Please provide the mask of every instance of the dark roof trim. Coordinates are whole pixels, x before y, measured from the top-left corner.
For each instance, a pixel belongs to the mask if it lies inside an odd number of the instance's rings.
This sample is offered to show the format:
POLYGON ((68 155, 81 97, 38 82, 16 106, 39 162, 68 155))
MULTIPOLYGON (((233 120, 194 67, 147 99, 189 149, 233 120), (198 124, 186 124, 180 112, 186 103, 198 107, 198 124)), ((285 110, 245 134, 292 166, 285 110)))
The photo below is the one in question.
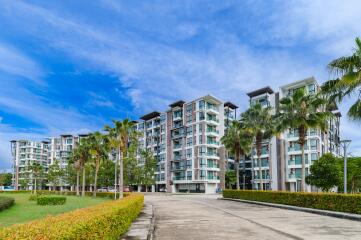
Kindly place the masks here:
POLYGON ((145 121, 149 120, 156 117, 160 116, 160 113, 155 111, 152 112, 141 117, 139 118, 145 121))
POLYGON ((223 106, 228 107, 232 109, 237 109, 238 107, 238 106, 229 101, 228 101, 223 104, 225 105, 223 106))
POLYGON ((333 114, 338 117, 342 117, 342 114, 340 112, 337 112, 333 114))
POLYGON ((267 93, 271 94, 275 92, 268 86, 248 93, 246 94, 250 97, 253 97, 258 96, 262 94, 267 93))
POLYGON ((178 107, 182 107, 185 102, 186 101, 180 100, 178 101, 177 101, 169 105, 171 108, 178 107))

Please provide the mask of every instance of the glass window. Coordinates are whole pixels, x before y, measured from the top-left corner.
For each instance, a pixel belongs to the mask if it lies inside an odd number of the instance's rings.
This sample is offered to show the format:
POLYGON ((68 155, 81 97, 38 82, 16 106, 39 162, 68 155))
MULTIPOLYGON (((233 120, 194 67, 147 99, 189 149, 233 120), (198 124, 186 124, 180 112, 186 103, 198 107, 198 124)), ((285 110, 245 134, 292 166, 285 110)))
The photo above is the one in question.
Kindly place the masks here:
POLYGON ((193 144, 193 139, 194 138, 190 137, 188 138, 187 139, 187 146, 192 146, 193 144))
POLYGON ((204 100, 200 100, 199 103, 199 109, 204 109, 205 105, 205 104, 204 100))
POLYGON ((192 108, 192 104, 188 104, 186 107, 186 110, 187 114, 191 113, 193 109, 192 108))

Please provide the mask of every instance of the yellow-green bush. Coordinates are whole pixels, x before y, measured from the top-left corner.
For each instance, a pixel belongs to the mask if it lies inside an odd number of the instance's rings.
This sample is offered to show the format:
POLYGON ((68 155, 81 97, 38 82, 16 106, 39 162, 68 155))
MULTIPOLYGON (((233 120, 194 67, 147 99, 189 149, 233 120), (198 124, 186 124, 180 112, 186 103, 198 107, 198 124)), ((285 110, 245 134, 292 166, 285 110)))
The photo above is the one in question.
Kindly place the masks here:
MULTIPOLYGON (((76 194, 76 192, 74 191, 65 191, 59 192, 61 191, 56 191, 40 190, 42 191, 37 191, 37 194, 40 195, 50 195, 54 194, 61 195, 70 195, 75 196, 76 194)), ((96 196, 99 197, 109 198, 114 199, 114 192, 97 192, 96 196)), ((93 196, 93 192, 87 191, 85 192, 85 196, 93 196)), ((125 197, 129 195, 130 194, 126 192, 122 194, 125 197)), ((119 197, 119 193, 117 191, 117 198, 119 197)), ((80 191, 80 195, 82 194, 80 191)))
POLYGON ((0 239, 9 240, 41 240, 74 239, 80 240, 91 239, 119 239, 119 236, 125 233, 133 221, 138 215, 142 209, 144 200, 143 195, 137 194, 132 194, 122 200, 108 201, 92 207, 80 209, 55 216, 51 216, 24 224, 14 226, 0 230, 0 239))
POLYGON ((14 198, 8 197, 0 197, 0 211, 1 211, 10 207, 14 204, 15 200, 14 198))
POLYGON ((361 214, 361 195, 346 194, 322 193, 310 193, 292 192, 270 191, 263 191, 241 190, 223 190, 223 198, 230 198, 247 200, 264 202, 282 204, 302 207, 335 211, 342 212, 361 214))
POLYGON ((66 201, 66 197, 62 196, 38 196, 36 200, 37 201, 37 205, 64 205, 66 201))

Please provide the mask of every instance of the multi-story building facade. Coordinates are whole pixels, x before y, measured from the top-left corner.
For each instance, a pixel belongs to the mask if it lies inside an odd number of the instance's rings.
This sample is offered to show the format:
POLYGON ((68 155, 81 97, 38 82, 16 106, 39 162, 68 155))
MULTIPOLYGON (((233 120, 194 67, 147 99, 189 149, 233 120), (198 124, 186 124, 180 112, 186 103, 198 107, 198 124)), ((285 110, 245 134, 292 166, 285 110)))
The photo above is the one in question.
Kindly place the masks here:
MULTIPOLYGON (((14 175, 13 180, 13 186, 16 188, 28 188, 32 189, 32 175, 29 167, 36 162, 42 164, 44 174, 47 174, 49 165, 53 164, 57 161, 61 168, 65 169, 68 164, 68 158, 73 149, 75 148, 78 141, 82 138, 87 136, 86 134, 80 135, 75 135, 65 134, 58 137, 50 137, 45 140, 40 142, 25 140, 15 140, 11 141, 11 150, 13 158, 13 171, 14 175), (25 182, 28 182, 28 186, 22 186, 25 182)), ((65 181, 60 181, 60 188, 70 188, 69 184, 65 181)))
MULTIPOLYGON (((298 142, 298 134, 297 129, 289 129, 285 132, 280 134, 279 138, 274 137, 264 140, 262 149, 261 162, 262 177, 259 173, 258 158, 253 150, 253 165, 248 170, 252 171, 254 178, 253 184, 255 189, 259 189, 261 177, 265 189, 278 190, 299 191, 300 187, 301 169, 301 148, 298 142)), ((307 143, 305 149, 306 175, 308 174, 310 167, 314 161, 318 160, 321 155, 328 152, 339 155, 339 150, 338 146, 339 136, 340 112, 334 112, 336 118, 329 121, 329 128, 328 132, 324 133, 316 129, 310 129, 307 133, 307 143)), ((280 92, 274 92, 269 86, 249 93, 250 100, 250 104, 259 103, 263 106, 267 107, 271 107, 271 114, 274 114, 279 105, 279 100, 284 97, 289 96, 294 93, 297 89, 301 88, 305 89, 306 94, 316 94, 320 88, 316 80, 312 77, 307 79, 291 83, 280 87, 280 92)), ((315 190, 311 186, 307 186, 307 191, 315 190)))
POLYGON ((27 189, 33 189, 33 179, 32 172, 30 168, 35 162, 43 166, 44 173, 46 173, 48 169, 48 165, 49 147, 49 141, 44 141, 40 142, 25 140, 11 140, 11 151, 13 159, 13 185, 17 191, 19 187, 27 189))

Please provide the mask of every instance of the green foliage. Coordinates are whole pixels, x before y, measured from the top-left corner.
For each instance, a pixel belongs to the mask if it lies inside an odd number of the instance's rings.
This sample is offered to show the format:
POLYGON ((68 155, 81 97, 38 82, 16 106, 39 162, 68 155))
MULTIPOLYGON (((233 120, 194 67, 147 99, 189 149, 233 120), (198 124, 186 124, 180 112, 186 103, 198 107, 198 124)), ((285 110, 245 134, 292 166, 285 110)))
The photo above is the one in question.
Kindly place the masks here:
POLYGON ((142 195, 132 194, 132 195, 121 200, 115 201, 109 201, 92 207, 80 209, 56 216, 50 216, 39 220, 24 224, 14 226, 0 230, 0 239, 8 240, 33 239, 76 239, 80 240, 91 239, 119 239, 120 236, 126 232, 134 219, 136 219, 142 208, 144 199, 142 195))
POLYGON ((38 196, 36 200, 38 205, 64 205, 66 201, 66 197, 60 196, 38 196))
POLYGON ((1 196, 0 199, 0 211, 1 211, 10 207, 14 204, 15 200, 14 198, 9 197, 5 197, 1 196))
POLYGON ((55 187, 60 185, 63 178, 66 172, 60 166, 58 160, 55 160, 53 164, 50 165, 48 171, 47 175, 47 179, 50 185, 52 185, 55 190, 55 187))
POLYGON ((144 161, 144 165, 141 168, 141 177, 140 181, 143 185, 148 186, 155 184, 155 178, 154 173, 156 169, 156 162, 155 157, 154 157, 152 152, 148 150, 145 150, 141 152, 141 158, 143 163, 144 161))
POLYGON ((233 188, 231 187, 236 183, 236 179, 237 181, 236 175, 234 171, 227 170, 229 171, 226 171, 225 176, 225 185, 227 189, 233 188))
POLYGON ((37 201, 38 194, 31 194, 29 198, 29 201, 37 201))
MULTIPOLYGON (((347 189, 352 193, 356 193, 360 192, 361 188, 361 157, 351 157, 353 158, 348 158, 347 163, 347 189)), ((343 158, 339 158, 338 161, 339 168, 342 175, 343 177, 343 172, 344 162, 343 158)), ((343 185, 343 181, 341 181, 338 187, 339 191, 343 191, 344 187, 343 185)))
MULTIPOLYGON (((105 187, 114 186, 114 182, 115 166, 114 162, 108 159, 106 159, 101 163, 99 171, 98 183, 98 187, 105 187)), ((99 194, 98 192, 97 194, 99 194)))
POLYGON ((10 173, 0 173, 0 186, 8 186, 12 185, 12 174, 10 173))
POLYGON ((332 188, 339 185, 342 181, 342 173, 340 167, 339 167, 337 158, 328 152, 327 154, 322 155, 320 159, 314 162, 310 169, 310 175, 306 177, 306 183, 320 188, 324 191, 328 192, 332 188))
POLYGON ((305 191, 305 165, 304 148, 307 141, 307 131, 310 129, 319 129, 324 132, 328 129, 328 120, 335 116, 329 111, 320 111, 320 109, 325 109, 328 103, 326 99, 322 98, 315 94, 307 95, 304 89, 300 88, 293 93, 293 95, 281 99, 280 102, 279 112, 276 117, 277 124, 276 128, 276 132, 282 132, 288 129, 298 130, 297 131, 299 135, 298 142, 301 148, 301 162, 302 166, 301 177, 301 191, 305 191))
POLYGON ((319 209, 342 212, 361 214, 361 195, 342 194, 326 193, 304 193, 300 192, 294 193, 290 192, 268 191, 254 191, 248 190, 244 191, 236 190, 223 190, 223 198, 230 198, 272 203, 296 206, 302 207, 319 209))
POLYGON ((352 119, 360 121, 361 119, 361 53, 361 40, 358 38, 355 39, 356 46, 351 56, 340 57, 340 58, 334 60, 327 65, 331 72, 333 72, 336 77, 339 77, 335 80, 331 80, 322 85, 322 93, 328 97, 329 97, 330 101, 342 101, 345 97, 349 97, 354 95, 358 96, 355 103, 351 106, 348 112, 348 116, 352 119))

